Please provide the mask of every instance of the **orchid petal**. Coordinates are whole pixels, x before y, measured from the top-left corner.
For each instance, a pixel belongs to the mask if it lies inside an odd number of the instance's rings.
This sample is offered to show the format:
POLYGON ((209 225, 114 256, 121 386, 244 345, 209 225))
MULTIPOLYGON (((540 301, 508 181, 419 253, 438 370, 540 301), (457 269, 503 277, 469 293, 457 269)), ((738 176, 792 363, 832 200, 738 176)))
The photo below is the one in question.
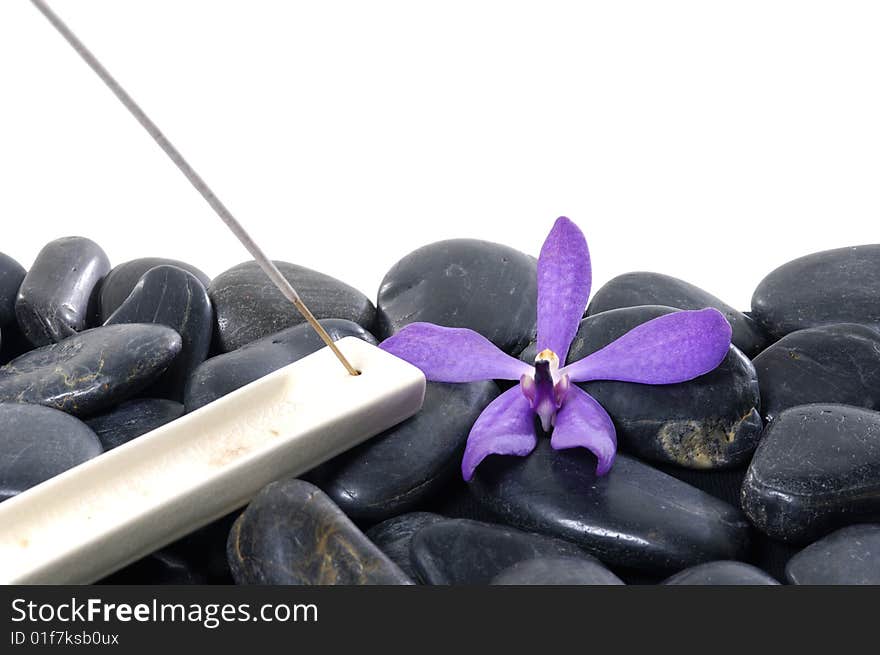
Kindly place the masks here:
POLYGON ((528 401, 518 386, 506 391, 489 404, 478 418, 470 432, 462 462, 462 474, 465 480, 471 480, 477 467, 485 457, 493 454, 525 456, 532 452, 538 440, 535 433, 534 414, 528 401))
POLYGON ((607 413, 597 401, 579 387, 572 386, 564 403, 556 415, 555 425, 551 439, 552 449, 561 450, 576 447, 585 447, 597 456, 597 475, 604 475, 613 465, 617 444, 615 426, 607 413))
POLYGON ((505 353, 477 332, 464 328, 450 328, 417 321, 408 325, 380 344, 380 348, 412 364, 421 370, 429 381, 460 383, 494 379, 519 380, 523 374, 531 372, 531 366, 505 353))
POLYGON ((567 373, 575 383, 593 380, 613 380, 646 384, 671 384, 691 380, 713 370, 723 361, 729 350, 732 331, 730 325, 722 313, 715 309, 676 312, 655 318, 634 328, 600 350, 563 368, 559 373, 567 373))
POLYGON ((589 252, 584 235, 576 225, 566 217, 560 217, 555 223, 542 247, 537 266, 538 303, 537 308, 537 338, 538 352, 548 349, 556 353, 563 364, 586 308, 591 286, 591 268, 589 252))

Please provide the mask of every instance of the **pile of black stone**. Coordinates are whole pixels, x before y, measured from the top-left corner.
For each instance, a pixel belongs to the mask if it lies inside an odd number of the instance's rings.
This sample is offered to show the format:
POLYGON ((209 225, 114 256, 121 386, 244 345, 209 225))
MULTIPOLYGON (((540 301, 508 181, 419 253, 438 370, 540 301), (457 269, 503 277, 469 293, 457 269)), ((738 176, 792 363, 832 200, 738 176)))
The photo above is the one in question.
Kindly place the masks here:
MULTIPOLYGON (((880 583, 880 318, 880 244, 820 252, 791 262, 768 274, 754 293, 751 312, 741 313, 693 285, 664 275, 640 272, 618 276, 596 292, 568 357, 577 360, 652 317, 679 310, 716 307, 733 326, 733 346, 719 369, 688 383, 660 386, 594 381, 583 386, 611 413, 622 451, 608 476, 596 478, 594 457, 583 449, 555 452, 544 438, 529 458, 490 457, 468 485, 458 472, 465 441, 476 417, 504 388, 494 382, 449 385, 431 382, 420 414, 302 477, 269 484, 243 512, 237 512, 130 566, 105 581, 132 583, 408 584, 618 584, 625 582, 683 584, 880 583)), ((49 242, 28 271, 0 253, 0 501, 138 436, 321 348, 321 343, 252 261, 211 279, 184 262, 147 257, 112 267, 101 247, 86 238, 72 237, 49 242)), ((349 285, 306 268, 279 262, 279 266, 334 338, 352 335, 375 344, 414 320, 475 329, 507 352, 531 361, 536 324, 536 259, 501 245, 468 239, 432 244, 405 257, 386 274, 376 304, 349 285)))

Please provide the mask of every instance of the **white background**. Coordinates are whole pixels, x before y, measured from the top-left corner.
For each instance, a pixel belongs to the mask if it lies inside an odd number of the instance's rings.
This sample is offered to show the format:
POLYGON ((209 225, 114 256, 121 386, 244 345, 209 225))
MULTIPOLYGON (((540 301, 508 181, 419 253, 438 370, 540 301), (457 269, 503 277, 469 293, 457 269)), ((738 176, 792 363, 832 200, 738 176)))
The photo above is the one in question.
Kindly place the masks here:
MULTIPOLYGON (((655 270, 682 277, 745 309, 757 281, 783 261, 823 248, 876 241, 880 201, 880 2, 574 2, 186 0, 52 0, 52 5, 159 124, 272 256, 329 272, 374 297, 384 271, 412 248, 450 236, 495 239, 536 255, 555 216, 566 213, 582 227, 592 249, 595 286, 627 270, 655 270)), ((100 242, 115 263, 146 254, 185 259, 214 276, 247 256, 168 160, 27 0, 0 0, 0 249, 28 266, 44 242, 68 234, 86 235, 100 242)))

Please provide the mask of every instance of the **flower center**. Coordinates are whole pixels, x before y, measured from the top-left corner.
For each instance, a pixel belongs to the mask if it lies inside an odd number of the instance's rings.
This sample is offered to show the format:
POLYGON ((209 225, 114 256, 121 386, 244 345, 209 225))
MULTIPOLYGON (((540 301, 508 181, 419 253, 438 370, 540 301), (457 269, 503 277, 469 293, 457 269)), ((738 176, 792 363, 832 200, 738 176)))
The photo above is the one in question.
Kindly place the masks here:
POLYGON ((534 376, 524 374, 520 380, 521 391, 530 402, 532 408, 541 420, 542 427, 545 432, 549 432, 554 424, 557 411, 561 408, 570 387, 570 380, 568 375, 559 376, 559 358, 553 351, 546 349, 537 354, 535 359, 534 376))

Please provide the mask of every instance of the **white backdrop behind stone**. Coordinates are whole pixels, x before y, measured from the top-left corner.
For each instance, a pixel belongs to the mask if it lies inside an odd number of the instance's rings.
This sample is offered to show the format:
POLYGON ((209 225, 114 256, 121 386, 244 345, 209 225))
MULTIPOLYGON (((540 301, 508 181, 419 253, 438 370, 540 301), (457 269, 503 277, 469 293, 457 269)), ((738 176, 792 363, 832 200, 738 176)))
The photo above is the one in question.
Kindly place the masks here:
MULTIPOLYGON (((408 251, 431 241, 454 237, 495 239, 535 255, 555 216, 566 213, 584 229, 593 253, 595 286, 626 270, 655 270, 685 278, 745 310, 755 284, 772 268, 796 256, 825 248, 877 241, 880 165, 879 7, 876 3, 754 2, 594 2, 292 2, 212 0, 53 0, 52 5, 148 111, 274 258, 306 265, 339 277, 374 297, 384 271, 408 251)), ((28 2, 6 0, 0 8, 0 249, 29 266, 43 242, 77 233, 98 240, 115 263, 146 254, 184 259, 214 275, 247 258, 243 250, 150 139, 28 2)))

